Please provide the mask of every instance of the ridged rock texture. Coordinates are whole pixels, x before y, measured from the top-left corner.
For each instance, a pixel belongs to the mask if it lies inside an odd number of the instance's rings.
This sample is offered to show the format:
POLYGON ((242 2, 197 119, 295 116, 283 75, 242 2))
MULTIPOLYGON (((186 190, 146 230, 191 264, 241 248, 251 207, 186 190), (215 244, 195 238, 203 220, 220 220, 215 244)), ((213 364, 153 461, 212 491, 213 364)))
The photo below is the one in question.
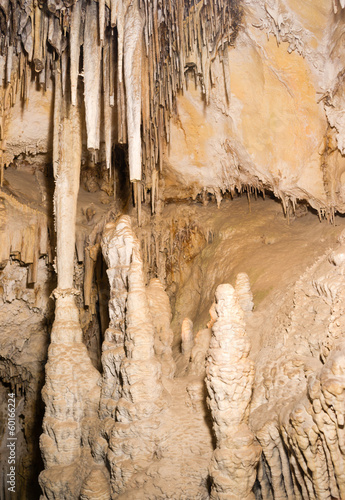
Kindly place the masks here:
POLYGON ((234 288, 229 284, 218 285, 216 292, 216 308, 217 319, 212 328, 212 335, 207 359, 206 372, 206 383, 208 391, 208 404, 212 413, 213 427, 216 436, 217 446, 212 458, 210 469, 210 475, 212 479, 212 488, 210 498, 215 500, 228 499, 255 499, 252 489, 256 478, 256 466, 260 458, 261 448, 254 440, 254 435, 248 426, 249 404, 251 399, 254 377, 254 364, 248 357, 250 346, 249 342, 245 335, 244 315, 234 288))
POLYGON ((166 404, 163 392, 162 377, 162 361, 165 370, 164 375, 170 379, 174 373, 174 365, 171 354, 170 305, 162 286, 158 280, 151 281, 147 289, 145 285, 142 260, 140 254, 139 243, 132 230, 130 218, 123 215, 118 221, 107 225, 102 237, 102 251, 108 267, 107 273, 109 278, 111 293, 109 305, 110 323, 103 346, 102 361, 105 375, 102 387, 101 415, 108 442, 107 458, 111 472, 111 484, 113 496, 138 487, 136 476, 147 469, 157 453, 159 446, 159 425, 164 418, 161 414, 166 404))
MULTIPOLYGON (((57 271, 57 287, 53 294, 56 300, 55 317, 51 333, 51 342, 48 352, 48 361, 46 367, 46 378, 42 396, 46 407, 43 423, 43 433, 40 439, 40 446, 45 469, 40 475, 39 480, 43 493, 43 498, 78 498, 82 489, 90 489, 84 483, 95 469, 104 468, 103 459, 98 443, 92 441, 92 428, 97 425, 97 416, 100 394, 100 373, 93 367, 84 343, 79 318, 79 312, 75 302, 76 291, 73 287, 74 271, 75 231, 81 157, 80 122, 77 109, 68 110, 61 100, 62 94, 61 83, 57 72, 55 95, 53 160, 55 183, 54 204, 57 245, 56 267, 57 271)), ((108 482, 104 481, 102 488, 107 494, 108 482)), ((108 472, 104 469, 105 478, 108 472)))
POLYGON ((250 425, 262 447, 263 452, 258 474, 259 487, 257 492, 260 498, 305 499, 328 499, 344 497, 344 471, 345 461, 344 438, 344 405, 345 389, 344 382, 345 364, 343 331, 345 298, 344 293, 344 239, 342 235, 339 246, 321 258, 301 278, 295 288, 294 305, 286 335, 285 345, 270 355, 271 359, 261 363, 256 375, 255 388, 251 404, 250 425), (309 330, 302 332, 299 327, 302 317, 309 330))
MULTIPOLYGON (((40 259, 38 263, 35 287, 27 288, 28 268, 15 261, 8 262, 1 273, 0 308, 1 334, 0 346, 1 410, 7 410, 7 395, 9 391, 15 394, 17 411, 26 416, 22 422, 17 421, 16 436, 16 453, 17 485, 23 495, 29 498, 30 494, 39 498, 40 493, 37 478, 41 466, 40 453, 38 442, 38 437, 41 431, 41 423, 44 410, 40 395, 44 382, 44 367, 46 362, 49 339, 49 334, 53 313, 51 305, 48 299, 54 285, 53 273, 47 269, 44 259, 40 259)), ((0 472, 2 479, 2 490, 0 495, 3 499, 8 497, 5 479, 8 472, 8 441, 2 437, 0 451, 0 472)), ((5 422, 4 411, 1 415, 1 422, 5 422)))
MULTIPOLYGON (((345 498, 345 446, 344 423, 345 377, 345 239, 307 270, 294 287, 282 292, 278 268, 274 292, 258 285, 257 270, 268 255, 258 246, 275 245, 277 237, 257 232, 254 241, 248 228, 225 227, 230 209, 212 230, 196 217, 196 206, 214 201, 220 211, 236 193, 247 192, 250 212, 251 197, 268 192, 282 202, 284 215, 293 221, 299 212, 309 217, 305 203, 330 222, 345 211, 345 52, 345 0, 153 0, 60 0, 34 1, 0 0, 0 294, 2 333, 0 343, 1 402, 9 388, 16 393, 18 416, 18 485, 28 497, 32 464, 38 458, 37 435, 41 417, 39 399, 45 362, 45 384, 41 392, 45 410, 39 442, 44 466, 39 477, 43 500, 80 499, 86 500, 187 498, 192 499, 289 499, 332 500, 345 498), (101 316, 92 363, 83 338, 82 325, 86 316, 101 316), (110 288, 109 323, 103 306, 93 300, 104 266, 106 262, 110 288), (25 162, 34 177, 16 191, 10 179, 25 162), (106 197, 97 201, 110 207, 101 223, 92 195, 104 180, 106 197), (235 286, 221 284, 224 274, 236 276, 240 266, 234 255, 242 248, 247 272, 238 274, 235 286), (85 227, 76 235, 77 219, 94 230, 85 246, 85 227), (30 191, 36 181, 42 198, 34 203, 30 191), (137 214, 137 228, 129 215, 131 195, 137 214), (267 316, 256 314, 258 305, 267 298, 267 316), (90 195, 88 207, 78 210, 77 199, 90 195), (252 294, 248 279, 252 272, 258 293, 252 294), (251 267, 252 244, 261 254, 251 267), (50 308, 48 296, 55 298, 55 320, 50 308), (88 192, 79 190, 81 174, 88 192), (204 320, 216 292, 208 323, 204 320), (57 277, 47 278, 54 266, 57 277), (169 225, 159 218, 165 212, 169 225), (249 331, 253 347, 250 357, 249 331)), ((291 246, 315 256, 311 235, 304 248, 299 234, 291 246)), ((1 430, 6 429, 6 415, 1 414, 1 430)), ((327 240, 316 243, 324 251, 327 240)), ((7 462, 1 457, 2 473, 7 462)))

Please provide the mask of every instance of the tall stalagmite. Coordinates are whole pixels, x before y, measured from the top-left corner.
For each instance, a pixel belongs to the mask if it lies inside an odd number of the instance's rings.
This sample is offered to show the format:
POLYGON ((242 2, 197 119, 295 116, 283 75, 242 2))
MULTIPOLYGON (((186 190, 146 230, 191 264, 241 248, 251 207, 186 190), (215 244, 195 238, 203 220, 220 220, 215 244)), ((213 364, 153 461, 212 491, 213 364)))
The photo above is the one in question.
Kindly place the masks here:
MULTIPOLYGON (((104 432, 108 441, 107 459, 111 470, 111 484, 113 496, 136 489, 136 476, 151 464, 159 441, 160 414, 165 405, 161 380, 161 364, 155 356, 155 337, 160 334, 159 342, 163 344, 163 349, 159 349, 160 358, 164 361, 169 352, 165 353, 170 344, 164 346, 166 334, 163 330, 156 332, 151 316, 144 279, 142 260, 140 254, 139 243, 132 230, 130 218, 122 215, 116 223, 110 223, 106 226, 102 240, 102 251, 108 267, 107 273, 110 281, 111 295, 109 305, 110 325, 105 335, 102 359, 104 373, 100 414, 103 421, 104 432)), ((171 377, 171 371, 166 374, 171 377)))
POLYGON ((217 286, 216 295, 216 307, 217 319, 212 328, 212 336, 208 353, 206 373, 206 382, 209 396, 208 403, 212 413, 213 426, 217 441, 217 447, 213 455, 210 470, 212 482, 211 498, 215 500, 222 499, 226 500, 251 499, 255 498, 252 490, 256 476, 256 468, 261 452, 260 446, 254 442, 254 436, 248 426, 249 406, 254 378, 254 363, 248 359, 250 344, 245 335, 244 314, 233 287, 227 284, 217 286))

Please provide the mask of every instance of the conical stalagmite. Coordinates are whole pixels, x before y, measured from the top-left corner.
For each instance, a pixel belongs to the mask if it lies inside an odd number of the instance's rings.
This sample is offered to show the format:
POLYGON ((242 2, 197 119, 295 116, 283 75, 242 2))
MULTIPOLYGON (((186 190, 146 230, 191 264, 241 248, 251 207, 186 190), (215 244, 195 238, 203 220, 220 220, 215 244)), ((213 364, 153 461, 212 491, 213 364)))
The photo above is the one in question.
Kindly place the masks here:
POLYGON ((248 426, 249 406, 254 378, 254 364, 248 357, 250 345, 245 335, 244 313, 239 304, 234 288, 229 283, 217 286, 215 308, 217 315, 217 319, 212 328, 212 336, 208 353, 206 372, 206 383, 209 395, 208 402, 212 415, 214 430, 217 442, 217 447, 213 455, 210 468, 212 482, 211 499, 218 500, 233 498, 250 499, 256 498, 252 490, 256 476, 256 468, 261 452, 260 446, 254 442, 254 436, 248 426))

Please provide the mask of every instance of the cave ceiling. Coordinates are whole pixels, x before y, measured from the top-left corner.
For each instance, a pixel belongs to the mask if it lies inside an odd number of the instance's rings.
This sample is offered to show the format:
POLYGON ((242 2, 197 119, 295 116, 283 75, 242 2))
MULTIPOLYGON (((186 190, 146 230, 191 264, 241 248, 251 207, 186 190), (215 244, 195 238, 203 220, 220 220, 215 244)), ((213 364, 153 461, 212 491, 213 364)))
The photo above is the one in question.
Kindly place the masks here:
POLYGON ((149 191, 153 210, 160 191, 165 199, 193 197, 206 190, 220 200, 226 190, 271 190, 285 205, 304 199, 322 215, 332 216, 335 211, 344 212, 344 165, 343 72, 344 14, 341 2, 277 0, 198 2, 139 1, 125 2, 115 0, 111 2, 2 2, 0 7, 1 49, 0 72, 2 100, 2 166, 8 166, 21 154, 51 153, 53 146, 54 113, 59 93, 68 106, 77 107, 82 115, 81 131, 84 154, 113 169, 116 145, 128 147, 129 176, 139 194, 138 199, 146 198, 142 191, 149 191))

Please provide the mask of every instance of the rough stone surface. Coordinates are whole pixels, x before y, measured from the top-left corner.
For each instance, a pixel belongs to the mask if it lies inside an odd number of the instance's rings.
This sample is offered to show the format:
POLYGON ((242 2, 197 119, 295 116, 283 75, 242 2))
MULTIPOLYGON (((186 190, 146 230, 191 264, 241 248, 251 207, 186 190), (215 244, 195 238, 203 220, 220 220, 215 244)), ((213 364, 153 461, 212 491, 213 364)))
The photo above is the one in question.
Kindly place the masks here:
POLYGON ((252 490, 256 477, 256 466, 259 460, 261 452, 260 446, 254 442, 254 436, 248 426, 249 406, 251 398, 254 378, 254 364, 248 357, 250 346, 245 334, 244 312, 240 305, 234 288, 229 284, 222 284, 217 287, 216 294, 216 310, 217 318, 212 328, 212 336, 208 352, 206 370, 206 383, 208 391, 208 404, 212 413, 213 427, 217 441, 217 447, 211 460, 210 471, 212 479, 211 499, 230 499, 241 498, 246 499, 255 498, 252 490))
POLYGON ((0 11, 0 398, 1 498, 10 498, 6 483, 7 396, 13 391, 16 401, 16 483, 20 498, 106 500, 290 499, 332 500, 345 498, 345 445, 344 426, 345 370, 344 314, 345 238, 343 233, 345 205, 344 31, 345 0, 213 0, 209 2, 100 0, 26 2, 2 0, 0 11), (54 289, 55 319, 50 295, 54 289))

